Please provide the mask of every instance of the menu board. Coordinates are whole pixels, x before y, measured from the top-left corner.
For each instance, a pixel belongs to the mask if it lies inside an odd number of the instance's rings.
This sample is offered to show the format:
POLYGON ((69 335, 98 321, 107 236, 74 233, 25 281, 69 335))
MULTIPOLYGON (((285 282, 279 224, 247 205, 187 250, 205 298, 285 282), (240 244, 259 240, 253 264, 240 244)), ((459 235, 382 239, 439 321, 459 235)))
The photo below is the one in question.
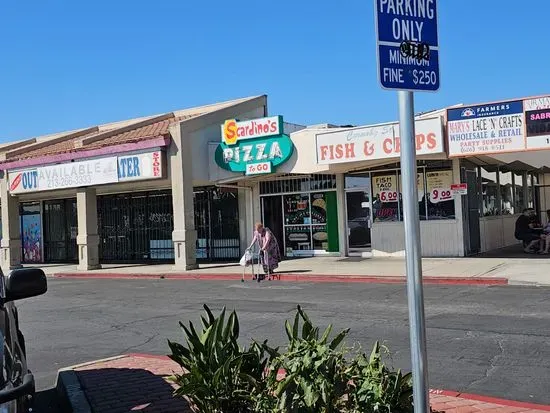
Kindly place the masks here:
POLYGON ((451 188, 453 181, 453 176, 451 170, 442 170, 438 171, 432 171, 426 172, 427 191, 430 203, 437 203, 447 201, 453 199, 451 188))
POLYGON ((394 174, 392 175, 375 176, 372 178, 373 192, 372 196, 374 200, 377 200, 383 203, 392 202, 397 202, 398 198, 397 185, 396 175, 394 174))
POLYGON ((322 224, 326 223, 326 215, 327 213, 326 208, 326 204, 325 193, 315 193, 311 195, 312 199, 311 210, 311 218, 312 224, 322 224))
POLYGON ((328 240, 327 225, 312 225, 313 243, 313 250, 328 250, 328 240))
POLYGON ((311 224, 310 210, 309 205, 310 200, 309 198, 309 194, 300 194, 296 195, 286 195, 284 198, 284 217, 286 225, 292 225, 311 224))
POLYGON ((311 225, 301 225, 299 226, 289 226, 285 227, 285 243, 287 251, 287 254, 291 253, 294 251, 307 250, 311 250, 311 225))

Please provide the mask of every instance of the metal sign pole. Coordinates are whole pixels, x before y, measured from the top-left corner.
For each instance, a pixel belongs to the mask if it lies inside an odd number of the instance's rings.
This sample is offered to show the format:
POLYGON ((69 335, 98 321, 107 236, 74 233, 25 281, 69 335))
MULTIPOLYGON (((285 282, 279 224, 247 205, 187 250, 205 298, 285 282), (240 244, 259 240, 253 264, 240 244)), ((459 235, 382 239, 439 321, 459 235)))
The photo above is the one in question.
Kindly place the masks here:
POLYGON ((422 278, 421 245, 417 184, 417 173, 414 108, 414 96, 412 91, 398 91, 401 150, 402 192, 402 199, 404 222, 408 305, 410 325, 410 340, 412 364, 414 408, 415 413, 430 413, 428 385, 428 373, 426 339, 424 304, 422 278))

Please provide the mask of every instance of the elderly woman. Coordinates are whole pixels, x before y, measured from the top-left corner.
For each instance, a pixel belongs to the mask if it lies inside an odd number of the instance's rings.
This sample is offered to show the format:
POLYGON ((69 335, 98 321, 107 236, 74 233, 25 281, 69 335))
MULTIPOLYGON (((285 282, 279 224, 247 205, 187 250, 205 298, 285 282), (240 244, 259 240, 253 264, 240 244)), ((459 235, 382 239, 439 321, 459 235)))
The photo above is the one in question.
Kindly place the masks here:
POLYGON ((273 233, 261 223, 257 223, 255 226, 255 230, 252 242, 248 249, 251 249, 257 242, 260 252, 260 259, 263 266, 264 273, 270 276, 273 274, 274 270, 278 268, 278 265, 281 259, 279 247, 277 240, 273 233))

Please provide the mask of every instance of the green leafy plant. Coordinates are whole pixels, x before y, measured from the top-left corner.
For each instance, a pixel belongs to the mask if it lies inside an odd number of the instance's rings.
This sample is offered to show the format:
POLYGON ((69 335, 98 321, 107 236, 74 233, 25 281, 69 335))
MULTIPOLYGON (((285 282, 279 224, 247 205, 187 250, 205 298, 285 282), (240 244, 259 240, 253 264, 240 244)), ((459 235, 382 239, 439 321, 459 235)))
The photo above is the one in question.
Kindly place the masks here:
POLYGON ((408 413, 413 413, 413 396, 412 377, 410 373, 403 375, 400 370, 392 371, 383 363, 380 343, 376 342, 369 358, 362 354, 357 355, 353 362, 353 368, 352 388, 349 392, 348 402, 352 412, 408 413))
POLYGON ((271 412, 287 412, 320 413, 339 412, 344 405, 347 386, 351 371, 345 362, 345 350, 341 344, 350 330, 345 330, 329 341, 332 325, 328 326, 321 336, 319 328, 314 326, 305 312, 298 306, 293 325, 287 320, 285 327, 289 342, 287 349, 283 354, 267 349, 270 354, 269 373, 267 379, 267 386, 270 391, 263 396, 272 399, 271 412), (280 381, 277 376, 280 370, 285 370, 285 376, 280 381))
POLYGON ((254 395, 262 391, 265 387, 264 373, 268 359, 263 345, 254 343, 248 348, 242 348, 238 346, 239 324, 237 315, 233 310, 227 319, 225 307, 218 317, 214 316, 209 308, 204 305, 205 315, 201 317, 203 329, 198 333, 191 321, 188 327, 180 322, 186 341, 187 346, 174 342, 168 341, 171 352, 170 358, 180 365, 183 370, 182 374, 175 376, 173 380, 179 386, 174 394, 188 399, 194 411, 204 413, 242 413, 253 412, 254 395))
POLYGON ((286 321, 285 328, 289 344, 282 350, 268 346, 267 341, 261 343, 253 342, 247 349, 238 346, 239 324, 237 314, 233 311, 226 320, 225 307, 216 318, 205 304, 205 316, 201 317, 203 329, 198 333, 190 321, 188 327, 180 323, 186 339, 186 346, 168 341, 172 353, 170 357, 182 367, 183 373, 173 378, 178 387, 175 395, 187 398, 195 412, 212 413, 413 413, 412 375, 391 370, 384 364, 382 355, 384 347, 377 342, 369 356, 345 345, 344 341, 349 332, 348 328, 331 338, 332 324, 321 333, 320 327, 315 326, 299 305, 293 323, 286 321))

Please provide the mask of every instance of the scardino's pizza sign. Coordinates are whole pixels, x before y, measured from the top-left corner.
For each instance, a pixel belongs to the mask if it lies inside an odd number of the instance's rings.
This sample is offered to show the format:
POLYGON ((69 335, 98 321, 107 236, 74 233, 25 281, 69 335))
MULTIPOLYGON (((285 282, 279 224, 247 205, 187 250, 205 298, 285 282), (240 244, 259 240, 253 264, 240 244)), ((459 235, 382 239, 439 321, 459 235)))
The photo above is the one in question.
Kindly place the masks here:
POLYGON ((283 116, 274 116, 258 119, 240 121, 233 119, 226 120, 221 127, 222 141, 216 150, 215 157, 216 163, 223 169, 234 172, 240 172, 250 175, 264 174, 273 172, 276 167, 284 163, 291 157, 294 148, 290 137, 283 132, 283 116))

